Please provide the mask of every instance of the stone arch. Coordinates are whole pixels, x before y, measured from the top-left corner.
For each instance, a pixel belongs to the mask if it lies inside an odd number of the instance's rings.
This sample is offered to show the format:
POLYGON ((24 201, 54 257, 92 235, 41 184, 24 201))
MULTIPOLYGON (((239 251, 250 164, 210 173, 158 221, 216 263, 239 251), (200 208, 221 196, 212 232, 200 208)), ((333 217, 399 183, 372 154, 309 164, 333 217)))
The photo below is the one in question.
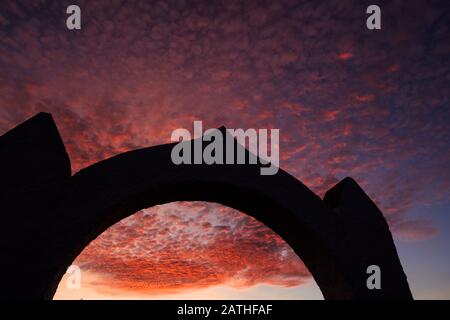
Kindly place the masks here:
MULTIPOLYGON (((144 208, 175 201, 204 201, 220 203, 252 216, 273 230, 285 240, 303 261, 313 276, 326 299, 411 299, 412 297, 387 224, 382 214, 357 184, 351 178, 346 178, 328 192, 323 201, 298 180, 281 169, 274 176, 260 176, 260 165, 173 165, 170 156, 173 144, 168 144, 127 152, 97 163, 72 176, 66 174, 70 163, 56 128, 49 114, 40 114, 0 138, 0 148, 11 149, 18 140, 22 141, 21 148, 9 155, 10 162, 22 154, 27 140, 34 145, 47 146, 44 153, 39 159, 47 170, 39 170, 39 179, 33 182, 34 190, 41 190, 44 184, 48 187, 24 207, 15 208, 26 214, 25 210, 32 206, 40 216, 29 228, 22 228, 17 220, 12 219, 20 233, 32 248, 25 248, 23 243, 9 245, 10 251, 25 249, 17 260, 19 268, 13 269, 12 265, 0 267, 6 271, 15 273, 20 272, 20 263, 30 263, 30 258, 25 253, 40 260, 19 290, 12 288, 18 298, 48 299, 52 297, 65 270, 87 245, 110 226, 124 218, 144 208), (366 267, 372 264, 379 265, 383 273, 383 285, 381 290, 369 290, 366 286, 366 267), (53 178, 49 180, 44 171, 52 172, 53 178), (61 170, 54 170, 55 163, 61 170)), ((8 173, 14 181, 21 172, 14 171, 8 173)), ((17 193, 16 188, 10 192, 9 204, 17 193)), ((7 245, 7 237, 2 237, 2 244, 7 245)))

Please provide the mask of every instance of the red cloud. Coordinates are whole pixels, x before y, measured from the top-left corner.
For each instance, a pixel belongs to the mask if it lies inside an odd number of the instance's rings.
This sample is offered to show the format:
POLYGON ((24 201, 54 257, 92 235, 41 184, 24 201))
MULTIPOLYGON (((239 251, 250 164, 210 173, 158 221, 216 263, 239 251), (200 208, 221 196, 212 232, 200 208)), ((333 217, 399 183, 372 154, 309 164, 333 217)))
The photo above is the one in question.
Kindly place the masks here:
POLYGON ((108 282, 103 285, 124 289, 141 290, 147 293, 175 292, 188 288, 201 288, 213 285, 225 284, 236 287, 248 287, 262 282, 274 285, 295 286, 300 284, 310 277, 306 268, 289 246, 275 234, 257 221, 234 210, 215 204, 195 202, 191 203, 174 203, 145 210, 116 224, 87 247, 75 262, 85 270, 89 270, 108 275, 108 282))
POLYGON ((403 221, 393 225, 392 227, 396 235, 401 239, 409 241, 419 241, 426 240, 432 238, 437 235, 438 235, 439 231, 432 221, 423 219, 416 219, 414 220, 403 221))
MULTIPOLYGON (((418 36, 428 29, 437 40, 446 30, 444 25, 427 26, 420 4, 412 3, 406 6, 389 1, 390 12, 402 12, 391 25, 388 19, 385 24, 389 31, 362 43, 365 29, 353 27, 360 24, 359 7, 340 2, 333 7, 313 2, 298 5, 293 1, 287 0, 267 5, 258 1, 223 5, 204 2, 189 7, 180 2, 168 5, 153 5, 143 2, 121 5, 108 1, 80 1, 86 23, 80 33, 70 33, 54 21, 61 21, 61 12, 40 1, 30 1, 40 14, 33 18, 13 1, 2 2, 0 25, 0 134, 40 111, 52 112, 71 157, 74 172, 88 165, 124 151, 169 142, 171 131, 177 128, 191 128, 193 120, 203 120, 205 127, 254 128, 280 128, 281 166, 320 195, 345 176, 353 176, 375 200, 388 219, 394 233, 410 239, 426 239, 437 234, 432 220, 410 220, 408 212, 424 204, 448 200, 450 189, 448 138, 449 128, 447 73, 442 68, 449 56, 445 41, 428 43, 418 36)), ((243 285, 266 282, 289 286, 300 283, 308 273, 293 252, 272 232, 244 215, 215 205, 184 204, 174 206, 172 214, 151 208, 152 215, 144 217, 142 212, 111 228, 82 253, 77 261, 94 270, 113 275, 117 285, 142 287, 154 278, 161 288, 199 287, 226 282, 243 285), (198 223, 185 217, 203 211, 198 223), (232 230, 241 230, 242 237, 232 230)), ((434 17, 439 8, 429 5, 427 17, 434 17)))
POLYGON ((350 52, 343 52, 339 54, 338 53, 338 58, 341 60, 348 60, 352 58, 353 56, 354 55, 350 52))

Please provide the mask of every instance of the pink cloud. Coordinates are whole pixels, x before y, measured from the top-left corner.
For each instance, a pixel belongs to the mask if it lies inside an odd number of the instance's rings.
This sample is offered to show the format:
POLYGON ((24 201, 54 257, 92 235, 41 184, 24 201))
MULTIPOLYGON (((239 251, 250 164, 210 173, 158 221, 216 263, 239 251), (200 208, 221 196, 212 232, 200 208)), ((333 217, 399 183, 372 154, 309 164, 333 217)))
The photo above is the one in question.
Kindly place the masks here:
MULTIPOLYGON (((32 2, 45 13, 32 19, 13 1, 3 2, 0 23, 0 134, 40 111, 52 112, 71 157, 74 172, 98 161, 125 151, 168 142, 172 131, 177 128, 191 128, 193 120, 203 120, 206 127, 255 128, 280 128, 281 167, 302 181, 320 196, 344 176, 352 176, 363 186, 387 217, 394 233, 406 239, 426 240, 438 233, 432 219, 411 220, 408 212, 424 203, 435 203, 450 198, 448 136, 448 88, 444 85, 448 76, 441 68, 448 57, 448 48, 443 43, 427 44, 417 37, 426 26, 416 18, 423 10, 415 3, 401 8, 394 2, 387 4, 392 12, 403 12, 395 23, 386 22, 390 31, 363 43, 364 28, 355 33, 354 23, 359 24, 359 9, 339 2, 334 10, 325 4, 306 3, 300 6, 289 0, 264 7, 263 2, 234 3, 224 6, 212 6, 206 2, 189 7, 180 2, 169 4, 132 3, 121 6, 116 2, 98 1, 80 1, 86 25, 82 32, 73 35, 58 24, 49 24, 46 14, 58 20, 59 14, 42 2, 32 2), (338 16, 344 12, 353 22, 346 23, 338 16), (409 25, 408 30, 398 29, 400 25, 409 25)), ((207 206, 212 217, 224 216, 221 226, 206 220, 197 233, 179 232, 174 240, 197 249, 205 231, 211 241, 202 252, 211 265, 206 267, 200 263, 204 256, 193 256, 193 264, 186 264, 189 254, 175 244, 170 256, 163 252, 164 243, 175 230, 158 218, 142 218, 142 212, 126 220, 132 227, 114 226, 79 257, 95 270, 112 274, 128 283, 140 284, 139 272, 148 266, 156 270, 146 272, 142 279, 162 278, 165 287, 176 287, 171 276, 187 274, 192 275, 189 287, 234 280, 219 264, 225 264, 229 270, 243 273, 242 283, 246 285, 262 282, 290 285, 301 283, 306 271, 291 251, 281 267, 280 254, 287 246, 264 227, 256 225, 245 217, 216 206, 207 206), (235 219, 248 237, 244 245, 228 229, 235 219), (116 257, 107 244, 113 244, 123 254, 136 253, 139 257, 127 256, 130 266, 116 257), (217 248, 225 250, 230 263, 210 253, 217 248), (160 274, 155 260, 168 269, 171 262, 176 268, 160 274), (141 255, 152 248, 148 261, 141 255), (242 271, 242 264, 250 265, 250 272, 242 271), (138 226, 138 222, 148 226, 147 232, 138 226), (264 269, 259 265, 262 260, 270 267, 264 269), (268 252, 258 252, 259 245, 268 252), (274 245, 268 249, 264 241, 274 245)), ((180 227, 183 216, 178 207, 176 214, 163 216, 180 227)), ((426 17, 434 17, 431 6, 426 17)), ((189 211, 192 205, 184 204, 183 210, 189 211)))
POLYGON ((393 230, 397 236, 401 239, 409 241, 420 241, 427 240, 436 236, 439 234, 439 231, 433 222, 429 220, 423 219, 417 219, 411 220, 403 221, 393 225, 393 230))

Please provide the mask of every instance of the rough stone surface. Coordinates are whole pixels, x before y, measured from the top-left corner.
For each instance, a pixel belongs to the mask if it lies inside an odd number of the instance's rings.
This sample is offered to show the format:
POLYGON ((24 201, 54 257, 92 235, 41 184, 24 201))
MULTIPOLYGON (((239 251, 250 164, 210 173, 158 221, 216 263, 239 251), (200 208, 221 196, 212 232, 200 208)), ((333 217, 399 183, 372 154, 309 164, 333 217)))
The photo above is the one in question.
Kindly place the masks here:
POLYGON ((260 165, 173 165, 170 156, 173 144, 162 145, 124 153, 93 165, 70 177, 70 163, 55 126, 49 114, 40 114, 0 138, 1 161, 9 165, 8 170, 1 167, 2 202, 8 204, 2 208, 2 229, 7 231, 1 235, 0 244, 7 263, 2 262, 1 270, 13 280, 2 284, 1 298, 51 299, 66 269, 88 244, 114 223, 144 208, 174 201, 210 201, 234 208, 254 217, 272 229, 288 243, 308 267, 326 299, 412 299, 411 294, 393 243, 391 233, 380 211, 352 179, 345 179, 327 193, 324 202, 299 181, 282 170, 272 176, 260 176, 260 165), (366 269, 371 263, 382 267, 382 289, 373 291, 366 288, 366 269))

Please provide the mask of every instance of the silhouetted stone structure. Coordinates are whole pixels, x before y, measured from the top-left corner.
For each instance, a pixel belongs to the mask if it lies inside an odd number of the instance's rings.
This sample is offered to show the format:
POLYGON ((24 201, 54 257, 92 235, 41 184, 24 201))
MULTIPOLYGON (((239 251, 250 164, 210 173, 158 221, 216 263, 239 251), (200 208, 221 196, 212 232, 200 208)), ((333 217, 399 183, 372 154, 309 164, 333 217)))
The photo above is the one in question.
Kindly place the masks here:
POLYGON ((312 274, 326 299, 413 299, 387 224, 379 210, 353 179, 347 178, 328 191, 323 201, 299 181, 281 169, 273 176, 260 176, 260 165, 173 165, 170 156, 173 143, 127 152, 97 163, 71 176, 70 160, 50 114, 41 113, 0 137, 1 232, 0 245, 2 256, 0 271, 3 276, 0 294, 1 299, 51 299, 66 269, 88 244, 113 224, 142 209, 156 205, 176 201, 203 201, 216 202, 236 209, 254 217, 279 234, 301 258, 312 274), (366 268, 373 263, 381 268, 381 290, 368 290, 366 284, 366 268))

